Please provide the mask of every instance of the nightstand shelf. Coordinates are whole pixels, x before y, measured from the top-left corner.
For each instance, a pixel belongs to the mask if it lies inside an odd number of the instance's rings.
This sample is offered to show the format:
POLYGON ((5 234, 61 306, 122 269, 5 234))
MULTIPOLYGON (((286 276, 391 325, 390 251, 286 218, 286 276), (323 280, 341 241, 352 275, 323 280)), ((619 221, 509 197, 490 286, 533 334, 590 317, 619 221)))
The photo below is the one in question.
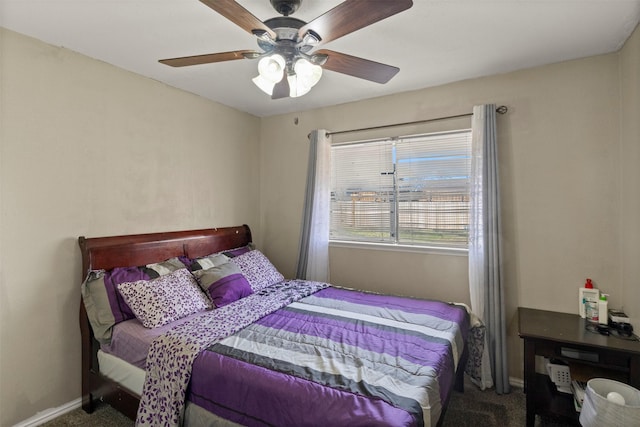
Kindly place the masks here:
POLYGON ((586 321, 577 315, 525 308, 520 307, 518 311, 519 321, 519 335, 524 341, 524 375, 527 411, 527 427, 534 427, 536 415, 559 417, 567 423, 578 425, 578 414, 575 410, 572 395, 557 392, 554 385, 547 375, 535 373, 535 357, 540 356, 563 361, 570 366, 572 378, 584 381, 596 377, 612 378, 638 388, 640 387, 640 342, 620 339, 586 331, 586 321))
POLYGON ((575 409, 573 402, 573 396, 570 394, 564 394, 556 391, 555 387, 547 375, 541 374, 536 374, 535 377, 533 389, 535 392, 533 397, 535 401, 536 413, 538 415, 553 417, 559 419, 568 424, 572 424, 579 425, 578 420, 578 414, 575 409))

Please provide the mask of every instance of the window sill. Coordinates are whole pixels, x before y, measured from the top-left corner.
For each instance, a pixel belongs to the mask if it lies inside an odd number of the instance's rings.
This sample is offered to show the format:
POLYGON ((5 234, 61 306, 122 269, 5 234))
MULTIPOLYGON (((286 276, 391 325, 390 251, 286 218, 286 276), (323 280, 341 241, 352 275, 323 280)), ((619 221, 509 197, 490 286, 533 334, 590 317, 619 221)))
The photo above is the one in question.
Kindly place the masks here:
POLYGON ((397 244, 363 242, 335 240, 329 240, 329 247, 351 248, 371 250, 392 251, 434 254, 438 255, 461 256, 468 256, 468 249, 464 248, 454 248, 431 246, 417 246, 397 244))

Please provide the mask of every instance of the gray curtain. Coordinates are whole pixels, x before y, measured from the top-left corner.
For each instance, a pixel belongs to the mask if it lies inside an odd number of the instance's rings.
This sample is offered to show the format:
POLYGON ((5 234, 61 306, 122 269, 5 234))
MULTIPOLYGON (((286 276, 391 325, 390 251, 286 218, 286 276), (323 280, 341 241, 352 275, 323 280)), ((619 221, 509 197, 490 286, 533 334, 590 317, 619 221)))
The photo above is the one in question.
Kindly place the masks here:
POLYGON ((491 374, 497 393, 501 394, 510 392, 508 372, 504 287, 502 270, 501 228, 496 125, 496 106, 493 104, 474 106, 472 125, 472 162, 469 255, 469 280, 472 310, 486 324, 488 356, 491 374))
POLYGON ((329 268, 328 249, 330 217, 329 205, 330 201, 330 149, 331 139, 323 129, 311 131, 309 137, 310 143, 306 190, 301 231, 298 262, 296 273, 296 278, 324 282, 329 282, 329 268))

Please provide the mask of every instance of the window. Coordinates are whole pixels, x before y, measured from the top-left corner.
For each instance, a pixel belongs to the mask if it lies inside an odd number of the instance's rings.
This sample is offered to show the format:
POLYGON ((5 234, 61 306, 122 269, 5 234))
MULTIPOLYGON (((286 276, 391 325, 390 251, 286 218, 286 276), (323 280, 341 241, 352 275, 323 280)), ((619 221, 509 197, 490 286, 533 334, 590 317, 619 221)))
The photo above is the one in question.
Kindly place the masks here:
POLYGON ((468 239, 471 152, 471 130, 431 134, 380 140, 344 143, 332 146, 331 209, 330 239, 334 240, 458 248, 466 248, 468 239))

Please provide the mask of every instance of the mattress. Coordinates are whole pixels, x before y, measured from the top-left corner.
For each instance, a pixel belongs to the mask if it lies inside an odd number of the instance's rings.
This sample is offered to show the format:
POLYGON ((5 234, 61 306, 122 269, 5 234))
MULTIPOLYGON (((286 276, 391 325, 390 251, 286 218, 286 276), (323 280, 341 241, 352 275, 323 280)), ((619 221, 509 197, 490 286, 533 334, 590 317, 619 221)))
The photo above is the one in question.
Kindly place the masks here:
POLYGON ((174 328, 188 322, 193 318, 199 316, 197 313, 163 326, 150 329, 144 327, 140 321, 136 319, 131 319, 114 325, 112 332, 111 343, 100 346, 102 351, 117 357, 141 369, 145 369, 146 365, 146 360, 151 343, 157 338, 174 328))
POLYGON ((128 390, 138 395, 142 395, 143 386, 145 377, 145 373, 144 369, 138 367, 112 354, 99 350, 98 353, 98 361, 100 368, 100 373, 110 379, 116 382, 128 390))

